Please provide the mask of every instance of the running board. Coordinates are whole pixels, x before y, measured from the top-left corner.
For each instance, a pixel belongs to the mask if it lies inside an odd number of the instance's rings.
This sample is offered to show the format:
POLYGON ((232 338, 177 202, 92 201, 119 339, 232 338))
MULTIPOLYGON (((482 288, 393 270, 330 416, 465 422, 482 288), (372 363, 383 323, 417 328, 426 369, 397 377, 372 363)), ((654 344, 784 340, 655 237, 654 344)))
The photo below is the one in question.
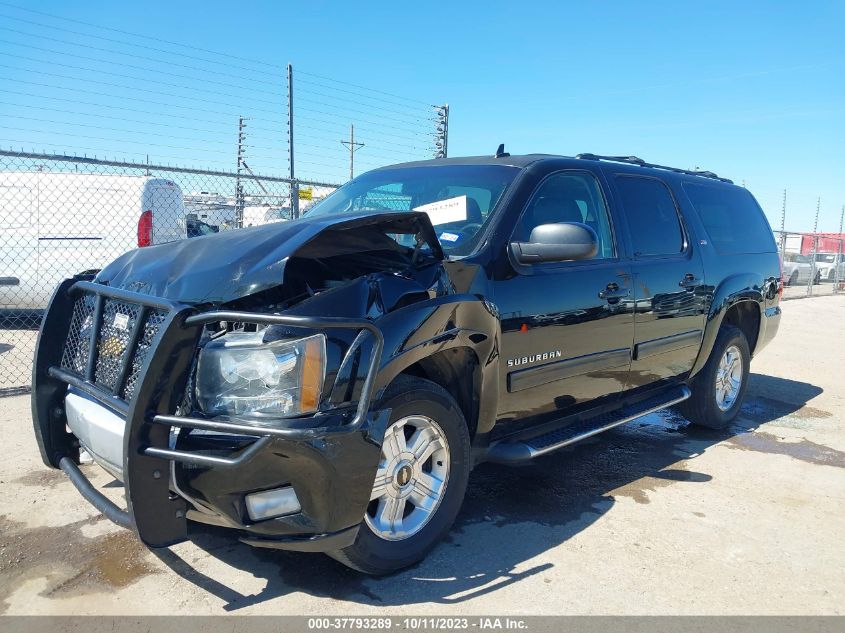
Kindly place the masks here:
POLYGON ((685 385, 679 385, 652 397, 609 413, 569 424, 540 435, 523 440, 509 442, 504 440, 489 446, 485 461, 500 463, 513 463, 533 459, 649 414, 672 406, 689 398, 692 391, 685 385))

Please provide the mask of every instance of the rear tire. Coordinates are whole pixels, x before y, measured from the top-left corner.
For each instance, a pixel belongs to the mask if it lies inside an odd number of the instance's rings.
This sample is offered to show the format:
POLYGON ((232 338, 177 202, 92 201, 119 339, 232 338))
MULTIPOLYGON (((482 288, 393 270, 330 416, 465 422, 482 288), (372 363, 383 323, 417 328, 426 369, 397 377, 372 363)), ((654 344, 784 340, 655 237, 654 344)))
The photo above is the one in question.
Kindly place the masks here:
POLYGON ((798 271, 794 271, 790 277, 787 283, 788 286, 793 286, 797 284, 798 282, 798 271))
POLYGON ((389 574, 419 562, 450 529, 461 507, 467 486, 470 469, 470 436, 464 416, 452 396, 443 387, 425 379, 402 375, 389 387, 379 407, 392 409, 387 431, 383 442, 380 463, 374 482, 373 497, 364 516, 354 544, 327 554, 352 569, 371 575, 389 574))
POLYGON ((730 325, 722 325, 706 364, 691 382, 692 396, 678 406, 679 411, 693 424, 713 429, 722 429, 728 426, 738 415, 747 387, 750 368, 750 349, 744 333, 737 327, 730 325))

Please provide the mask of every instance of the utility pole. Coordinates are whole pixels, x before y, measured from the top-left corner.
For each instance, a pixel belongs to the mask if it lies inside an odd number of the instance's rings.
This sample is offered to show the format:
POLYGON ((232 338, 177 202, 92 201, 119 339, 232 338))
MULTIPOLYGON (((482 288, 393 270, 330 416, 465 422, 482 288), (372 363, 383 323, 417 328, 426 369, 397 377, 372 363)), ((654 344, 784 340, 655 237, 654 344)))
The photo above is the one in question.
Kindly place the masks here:
POLYGON ((243 217, 245 204, 241 176, 244 164, 245 144, 245 131, 246 125, 244 116, 239 116, 237 152, 237 172, 236 183, 235 206, 235 224, 236 228, 243 228, 243 217))
POLYGON ((341 141, 341 144, 349 148, 350 156, 350 180, 354 179, 354 155, 357 150, 364 147, 364 143, 356 143, 354 135, 354 124, 350 124, 350 141, 341 141))
POLYGON ((436 114, 435 151, 435 158, 446 158, 448 155, 448 130, 449 108, 447 103, 442 106, 434 106, 436 114))
POLYGON ((293 106, 293 73, 292 64, 287 64, 287 71, 288 97, 288 132, 289 154, 289 178, 291 179, 290 190, 291 218, 295 219, 299 217, 299 197, 298 184, 294 181, 295 177, 294 160, 294 129, 293 106))

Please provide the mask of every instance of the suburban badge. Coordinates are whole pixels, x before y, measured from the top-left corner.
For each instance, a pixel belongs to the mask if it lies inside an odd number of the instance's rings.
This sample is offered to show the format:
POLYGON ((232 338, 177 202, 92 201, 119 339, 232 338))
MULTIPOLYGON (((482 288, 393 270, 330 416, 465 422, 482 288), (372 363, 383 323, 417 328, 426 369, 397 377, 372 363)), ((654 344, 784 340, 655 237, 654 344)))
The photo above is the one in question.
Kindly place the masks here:
POLYGON ((532 363, 550 360, 562 357, 562 352, 559 350, 552 351, 509 359, 507 359, 507 367, 515 367, 532 363))

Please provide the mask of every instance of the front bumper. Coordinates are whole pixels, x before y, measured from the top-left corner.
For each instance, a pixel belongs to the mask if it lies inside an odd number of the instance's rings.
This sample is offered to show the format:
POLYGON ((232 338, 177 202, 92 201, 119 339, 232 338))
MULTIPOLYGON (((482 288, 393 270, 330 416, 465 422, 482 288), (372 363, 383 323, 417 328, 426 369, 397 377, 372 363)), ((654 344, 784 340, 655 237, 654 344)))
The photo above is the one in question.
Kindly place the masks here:
POLYGON ((381 361, 382 334, 368 321, 216 311, 198 312, 192 307, 84 281, 68 280, 60 284, 45 315, 36 350, 32 396, 34 429, 45 464, 64 470, 84 496, 117 523, 132 528, 143 542, 152 547, 167 546, 187 538, 187 518, 241 530, 243 540, 253 545, 312 550, 333 549, 351 543, 367 506, 389 411, 369 411, 375 377, 381 361), (357 405, 283 422, 284 426, 258 426, 246 419, 212 419, 178 416, 202 327, 216 321, 236 321, 313 328, 349 328, 374 338, 368 367, 357 405), (279 518, 251 522, 245 506, 245 494, 293 485, 302 510, 279 518), (80 444, 124 483, 128 508, 124 512, 91 487, 78 468, 80 444), (91 305, 85 362, 69 363, 64 350, 76 304, 84 299, 91 305), (113 314, 117 303, 130 305, 133 316, 122 347, 116 345, 102 314, 113 314), (145 317, 154 312, 159 321, 153 336, 145 328, 145 317), (108 382, 101 365, 112 363, 108 382), (145 344, 142 362, 134 355, 145 344))

